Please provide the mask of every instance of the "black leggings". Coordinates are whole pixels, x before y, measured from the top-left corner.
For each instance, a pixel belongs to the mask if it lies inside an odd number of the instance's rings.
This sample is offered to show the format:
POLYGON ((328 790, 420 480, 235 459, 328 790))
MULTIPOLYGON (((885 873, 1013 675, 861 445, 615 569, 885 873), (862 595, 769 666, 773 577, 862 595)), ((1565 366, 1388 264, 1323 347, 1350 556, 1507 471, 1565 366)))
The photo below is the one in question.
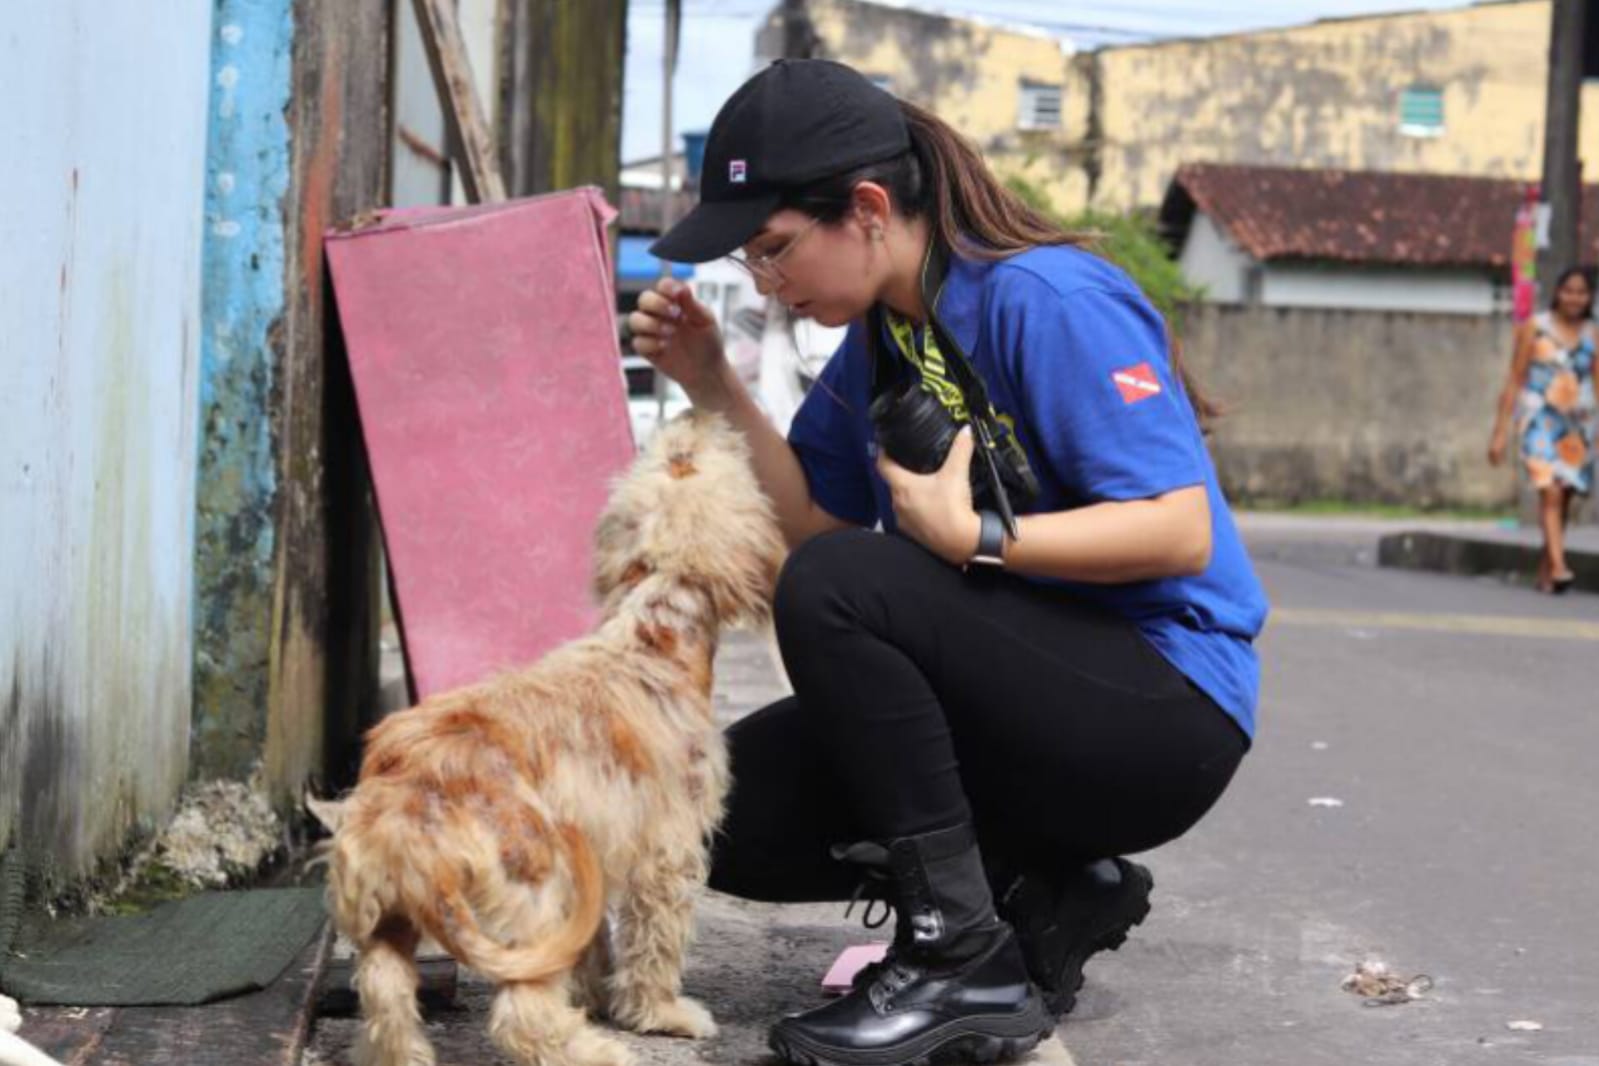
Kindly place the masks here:
POLYGON ((1151 848, 1180 836, 1213 806, 1249 746, 1238 725, 1151 647, 1131 622, 1085 605, 1065 592, 999 572, 951 567, 904 537, 850 530, 816 537, 792 554, 778 584, 775 607, 778 640, 796 695, 751 714, 728 729, 734 786, 713 854, 710 886, 744 898, 782 902, 848 899, 860 872, 829 858, 830 845, 913 835, 972 820, 989 870, 1051 869, 1151 848))

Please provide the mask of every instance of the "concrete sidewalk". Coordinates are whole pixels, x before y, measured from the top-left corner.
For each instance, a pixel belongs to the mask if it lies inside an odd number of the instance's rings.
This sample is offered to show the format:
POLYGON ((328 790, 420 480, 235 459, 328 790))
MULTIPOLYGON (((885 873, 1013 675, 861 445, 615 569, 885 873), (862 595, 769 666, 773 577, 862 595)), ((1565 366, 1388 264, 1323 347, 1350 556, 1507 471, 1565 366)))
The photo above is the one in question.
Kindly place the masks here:
MULTIPOLYGON (((1378 542, 1377 565, 1399 569, 1422 570, 1463 575, 1492 575, 1515 584, 1533 585, 1542 552, 1542 539, 1538 529, 1494 526, 1473 532, 1409 530, 1383 536, 1378 542)), ((1575 577, 1574 590, 1599 594, 1599 530, 1587 526, 1568 530, 1566 538, 1566 559, 1575 577)))
MULTIPOLYGON (((1257 560, 1363 565, 1469 576, 1487 576, 1530 589, 1535 577, 1541 546, 1541 533, 1535 527, 1507 525, 1502 522, 1419 518, 1394 519, 1358 516, 1308 516, 1266 512, 1244 512, 1237 515, 1239 527, 1257 560)), ((1574 590, 1599 594, 1599 526, 1572 526, 1567 533, 1567 560, 1577 578, 1574 590)))

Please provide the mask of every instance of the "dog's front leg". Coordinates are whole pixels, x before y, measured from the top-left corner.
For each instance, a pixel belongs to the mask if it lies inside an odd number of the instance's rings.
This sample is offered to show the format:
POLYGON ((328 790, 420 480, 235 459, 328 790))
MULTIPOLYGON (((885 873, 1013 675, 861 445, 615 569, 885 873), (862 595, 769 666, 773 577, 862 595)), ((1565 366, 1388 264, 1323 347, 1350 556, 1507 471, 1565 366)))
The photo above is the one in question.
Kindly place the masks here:
POLYGON ((617 912, 614 973, 611 980, 610 1015, 615 1022, 636 1031, 699 1038, 714 1036, 717 1030, 710 1013, 697 1001, 680 995, 683 960, 691 934, 694 897, 705 878, 706 865, 701 842, 697 838, 685 845, 654 851, 641 856, 634 867, 617 912))

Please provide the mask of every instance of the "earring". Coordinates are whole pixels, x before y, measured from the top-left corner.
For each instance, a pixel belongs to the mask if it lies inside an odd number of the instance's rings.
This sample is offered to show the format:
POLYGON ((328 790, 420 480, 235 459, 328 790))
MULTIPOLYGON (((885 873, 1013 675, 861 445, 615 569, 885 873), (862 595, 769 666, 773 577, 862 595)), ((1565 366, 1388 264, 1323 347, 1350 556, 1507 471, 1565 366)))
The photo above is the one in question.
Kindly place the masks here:
POLYGON ((874 242, 882 242, 884 238, 884 233, 881 227, 873 226, 870 232, 871 240, 874 242))

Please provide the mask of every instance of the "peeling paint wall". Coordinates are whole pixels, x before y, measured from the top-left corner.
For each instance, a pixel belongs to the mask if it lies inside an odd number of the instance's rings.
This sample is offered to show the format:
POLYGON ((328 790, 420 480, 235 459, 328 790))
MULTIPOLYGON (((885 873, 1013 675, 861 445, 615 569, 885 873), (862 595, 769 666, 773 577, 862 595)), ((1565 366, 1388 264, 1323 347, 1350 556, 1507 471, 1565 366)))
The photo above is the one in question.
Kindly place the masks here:
POLYGON ((273 340, 284 306, 285 264, 283 202, 289 183, 290 133, 285 115, 291 94, 292 0, 216 0, 210 100, 210 142, 206 169, 205 318, 200 402, 203 431, 199 458, 194 735, 194 768, 202 776, 247 777, 264 743, 278 480, 273 412, 279 375, 273 340))
POLYGON ((210 4, 205 0, 160 0, 138 5, 58 0, 10 20, 0 33, 0 65, 8 92, 0 135, 12 164, 0 170, 0 231, 7 235, 0 267, 0 387, 8 416, 0 422, 0 843, 15 833, 30 865, 56 887, 118 850, 130 828, 150 825, 168 810, 185 776, 190 700, 197 386, 201 339, 200 276, 210 4))
POLYGON ((193 773, 243 779, 259 761, 275 798, 289 803, 307 781, 343 764, 364 712, 369 676, 375 677, 375 539, 359 426, 328 299, 321 250, 324 229, 383 202, 387 177, 389 4, 331 5, 314 0, 214 0, 205 272, 205 328, 198 520, 193 773))
MULTIPOLYGON (((1100 51, 1105 106, 1102 111, 1104 172, 1097 205, 1121 209, 1158 204, 1179 164, 1195 161, 1459 174, 1534 180, 1541 172, 1550 11, 1548 0, 1526 0, 1431 12, 1331 21, 1297 28, 1100 51), (1441 89, 1444 124, 1442 135, 1417 137, 1400 131, 1399 102, 1402 90, 1417 85, 1441 89)), ((1581 152, 1591 160, 1599 149, 1599 84, 1584 89, 1581 152)))
MULTIPOLYGON (((892 93, 933 111, 975 142, 998 173, 1026 177, 1063 209, 1086 201, 1088 177, 1082 164, 1082 152, 1071 132, 1086 125, 1090 97, 1086 85, 1066 84, 1070 49, 1061 39, 1041 32, 1019 32, 979 22, 849 0, 812 0, 806 7, 819 44, 818 56, 842 61, 869 75, 887 77, 892 93), (1024 80, 1062 86, 1062 126, 1056 130, 1025 130, 1018 128, 1024 80)), ((771 26, 760 35, 768 51, 782 36, 771 26)))

